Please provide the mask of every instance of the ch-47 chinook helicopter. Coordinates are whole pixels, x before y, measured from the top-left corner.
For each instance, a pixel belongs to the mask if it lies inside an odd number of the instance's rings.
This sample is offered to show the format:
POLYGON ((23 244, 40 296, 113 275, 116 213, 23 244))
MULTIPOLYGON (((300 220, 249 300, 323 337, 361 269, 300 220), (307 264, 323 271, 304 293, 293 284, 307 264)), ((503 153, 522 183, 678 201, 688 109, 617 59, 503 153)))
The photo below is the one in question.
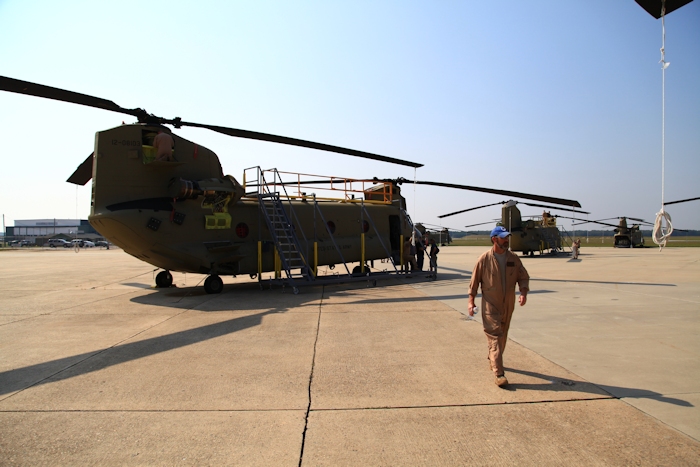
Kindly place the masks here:
MULTIPOLYGON (((584 211, 559 207, 508 200, 510 201, 489 204, 459 211, 439 216, 441 218, 500 204, 502 205, 502 215, 499 224, 506 228, 511 234, 510 247, 511 251, 519 251, 526 255, 533 256, 535 251, 542 253, 548 250, 552 253, 563 251, 562 236, 556 221, 557 215, 551 215, 546 209, 541 216, 533 216, 529 219, 523 219, 520 210, 515 205, 519 204, 553 210, 562 210, 588 214, 584 211)), ((492 222, 473 224, 465 227, 494 223, 492 222)))
MULTIPOLYGON (((214 152, 176 135, 166 125, 204 128, 227 135, 304 147, 415 167, 421 164, 355 150, 274 135, 158 117, 141 109, 127 109, 107 100, 74 92, 0 76, 0 90, 84 105, 134 116, 139 122, 96 132, 94 151, 67 180, 82 186, 92 179, 92 201, 89 222, 103 236, 129 254, 164 270, 155 277, 157 287, 170 287, 173 280, 170 271, 188 272, 209 275, 203 285, 207 293, 220 293, 224 287, 221 275, 247 274, 260 280, 262 272, 275 272, 275 278, 286 274, 286 282, 297 292, 297 285, 317 279, 317 266, 360 263, 353 271, 364 274, 367 263, 376 259, 401 260, 402 237, 410 236, 414 230, 398 185, 404 180, 353 180, 333 178, 322 180, 301 180, 299 174, 280 173, 275 169, 264 171, 257 167, 245 170, 242 184, 230 175, 224 175, 219 159, 214 152), (160 131, 171 135, 174 143, 170 160, 156 160, 153 140, 160 131), (301 190, 310 183, 325 185, 336 197, 319 197, 308 195, 301 190), (295 184, 297 192, 290 195, 286 189, 295 184)), ((458 187, 508 196, 511 192, 474 187, 458 187)), ((536 195, 518 194, 527 199, 544 199, 536 195)))
POLYGON ((590 221, 579 219, 573 219, 583 221, 572 225, 579 225, 587 223, 594 223, 607 226, 614 227, 614 247, 619 248, 644 248, 644 237, 640 229, 640 225, 654 226, 654 224, 641 219, 629 217, 618 217, 613 218, 590 221), (604 220, 620 219, 618 225, 603 222, 604 220), (632 226, 628 226, 627 218, 635 222, 632 226))
MULTIPOLYGON (((449 245, 452 241, 452 238, 450 234, 450 230, 446 227, 422 223, 415 223, 415 230, 417 230, 420 237, 433 238, 435 239, 437 243, 441 246, 449 245)), ((451 229, 454 231, 457 229, 451 229)))

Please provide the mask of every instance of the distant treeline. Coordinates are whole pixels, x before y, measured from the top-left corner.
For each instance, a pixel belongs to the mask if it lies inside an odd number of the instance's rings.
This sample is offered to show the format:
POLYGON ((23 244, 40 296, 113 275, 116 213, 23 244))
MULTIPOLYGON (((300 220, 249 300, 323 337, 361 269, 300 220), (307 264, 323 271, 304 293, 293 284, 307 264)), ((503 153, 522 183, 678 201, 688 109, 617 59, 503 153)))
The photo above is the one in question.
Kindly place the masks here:
MULTIPOLYGON (((612 229, 608 230, 565 230, 567 231, 570 236, 589 237, 609 237, 615 234, 612 229)), ((482 230, 480 231, 458 232, 450 232, 451 238, 460 238, 468 236, 488 236, 492 230, 482 230)), ((700 230, 690 230, 686 232, 676 231, 673 232, 673 237, 687 236, 691 237, 696 236, 700 236, 700 230)), ((647 237, 651 237, 654 231, 650 230, 642 230, 643 236, 647 237)))

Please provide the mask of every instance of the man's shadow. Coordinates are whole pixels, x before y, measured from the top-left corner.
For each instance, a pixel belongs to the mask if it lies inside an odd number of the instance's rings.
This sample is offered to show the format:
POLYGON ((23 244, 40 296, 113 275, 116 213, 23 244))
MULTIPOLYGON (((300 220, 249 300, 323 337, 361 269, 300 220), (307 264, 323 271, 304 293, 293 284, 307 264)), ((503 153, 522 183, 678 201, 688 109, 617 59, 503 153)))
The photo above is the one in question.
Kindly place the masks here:
POLYGON ((542 380, 542 383, 520 383, 510 384, 503 389, 512 391, 523 390, 548 391, 572 391, 585 392, 597 395, 608 395, 612 398, 623 399, 621 398, 651 399, 683 407, 695 407, 690 402, 666 396, 657 392, 641 389, 629 388, 614 386, 602 385, 584 381, 575 381, 529 371, 510 368, 506 368, 507 372, 520 374, 542 380))

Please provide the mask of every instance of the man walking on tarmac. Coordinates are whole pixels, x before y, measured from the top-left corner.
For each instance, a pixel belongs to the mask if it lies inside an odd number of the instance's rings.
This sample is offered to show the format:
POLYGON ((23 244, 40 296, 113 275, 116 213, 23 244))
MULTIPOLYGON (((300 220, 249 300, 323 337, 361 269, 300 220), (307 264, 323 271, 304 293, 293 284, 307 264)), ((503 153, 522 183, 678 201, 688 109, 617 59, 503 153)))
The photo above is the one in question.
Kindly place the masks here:
POLYGON ((495 383, 500 387, 505 387, 508 383, 504 373, 503 354, 506 345, 508 331, 515 304, 515 284, 518 284, 520 293, 519 302, 521 306, 525 305, 529 288, 529 276, 517 255, 509 251, 509 238, 510 234, 504 227, 498 226, 491 231, 492 248, 480 256, 473 270, 469 290, 468 311, 470 316, 474 316, 475 300, 479 286, 481 286, 482 298, 482 319, 488 345, 490 366, 495 375, 495 383))

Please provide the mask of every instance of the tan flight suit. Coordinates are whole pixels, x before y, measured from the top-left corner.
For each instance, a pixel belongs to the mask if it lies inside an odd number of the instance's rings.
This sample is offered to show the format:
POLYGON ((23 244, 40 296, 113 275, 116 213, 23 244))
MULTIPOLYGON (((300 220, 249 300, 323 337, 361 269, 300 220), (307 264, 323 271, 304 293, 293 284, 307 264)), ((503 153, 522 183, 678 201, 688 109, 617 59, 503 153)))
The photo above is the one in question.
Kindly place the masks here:
POLYGON ((414 271, 418 269, 417 263, 415 258, 415 254, 411 254, 411 249, 413 246, 409 238, 404 242, 403 249, 403 265, 402 270, 407 273, 409 272, 409 264, 410 266, 410 271, 414 271))
POLYGON ((492 248, 480 256, 473 270, 469 290, 470 297, 475 297, 481 284, 482 298, 481 304, 483 325, 488 344, 491 367, 496 375, 504 375, 503 354, 506 345, 508 331, 515 304, 515 284, 519 284, 519 290, 526 293, 529 289, 529 276, 520 259, 510 251, 506 251, 506 286, 504 295, 500 267, 492 248))

